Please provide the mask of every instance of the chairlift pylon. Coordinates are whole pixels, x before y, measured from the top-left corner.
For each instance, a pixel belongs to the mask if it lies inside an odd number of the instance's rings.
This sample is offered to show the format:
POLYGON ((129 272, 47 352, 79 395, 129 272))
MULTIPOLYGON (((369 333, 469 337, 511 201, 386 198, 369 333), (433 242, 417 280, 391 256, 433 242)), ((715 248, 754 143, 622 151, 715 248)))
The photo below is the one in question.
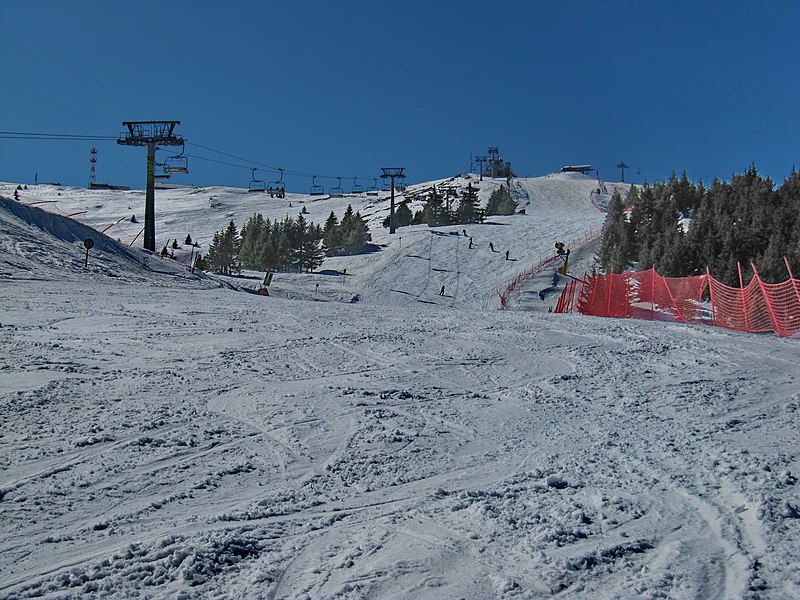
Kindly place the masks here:
POLYGON ((309 195, 313 196, 324 195, 324 189, 321 185, 317 185, 315 179, 316 181, 316 176, 313 176, 312 181, 312 185, 310 189, 309 195))
POLYGON ((267 187, 265 181, 261 180, 255 178, 255 174, 256 168, 251 168, 251 180, 248 187, 248 192, 265 192, 267 187))
POLYGON ((332 197, 344 197, 344 191, 341 185, 341 177, 337 177, 338 181, 337 186, 330 187, 328 194, 332 197))
POLYGON ((269 187, 267 189, 271 197, 285 198, 285 185, 282 180, 283 180, 283 168, 279 168, 280 176, 279 180, 270 182, 269 187))
POLYGON ((363 185, 357 183, 357 177, 353 177, 353 185, 351 191, 352 194, 361 194, 365 191, 363 185))

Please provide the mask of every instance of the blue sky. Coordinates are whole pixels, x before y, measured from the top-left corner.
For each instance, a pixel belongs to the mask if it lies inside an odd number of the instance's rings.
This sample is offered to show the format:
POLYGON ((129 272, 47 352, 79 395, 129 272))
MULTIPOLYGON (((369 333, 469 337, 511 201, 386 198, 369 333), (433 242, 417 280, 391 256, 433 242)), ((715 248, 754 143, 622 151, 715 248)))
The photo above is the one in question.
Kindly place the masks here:
MULTIPOLYGON (((797 35, 800 2, 570 2, 566 3, 409 0, 399 1, 98 1, 0 0, 0 22, 4 22, 0 68, 4 91, 0 98, 0 131, 117 136, 123 120, 180 119, 179 131, 188 141, 190 175, 175 176, 175 183, 246 186, 255 163, 315 175, 326 189, 341 176, 346 190, 357 177, 376 177, 384 166, 405 166, 409 183, 447 177, 467 170, 470 154, 485 154, 488 146, 497 146, 520 176, 542 175, 568 164, 594 164, 604 180, 619 180, 618 162, 627 162, 626 181, 658 180, 685 169, 694 179, 727 178, 753 164, 780 184, 798 162, 800 131, 800 46, 797 35), (241 160, 206 150, 200 145, 233 155, 241 160)), ((141 188, 145 182, 145 151, 108 142, 0 139, 0 180, 28 182, 35 180, 87 185, 91 145, 98 147, 97 180, 141 188)), ((288 191, 307 192, 312 180, 297 175, 285 177, 288 191)), ((269 181, 277 177, 265 167, 256 177, 269 181)))

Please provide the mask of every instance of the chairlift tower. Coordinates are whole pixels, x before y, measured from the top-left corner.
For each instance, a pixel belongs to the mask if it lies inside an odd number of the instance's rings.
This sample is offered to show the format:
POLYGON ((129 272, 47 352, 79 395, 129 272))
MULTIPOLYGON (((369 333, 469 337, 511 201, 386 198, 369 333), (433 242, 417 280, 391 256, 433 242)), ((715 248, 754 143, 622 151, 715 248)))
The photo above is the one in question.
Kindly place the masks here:
POLYGON ((480 156, 475 157, 475 162, 476 160, 479 164, 479 181, 482 181, 484 169, 483 168, 483 164, 488 161, 488 157, 484 155, 482 155, 480 156))
POLYGON ((174 133, 175 126, 180 124, 180 121, 139 121, 137 122, 123 122, 123 126, 127 127, 128 131, 122 133, 117 141, 119 145, 138 146, 145 146, 147 150, 147 176, 144 235, 144 248, 155 252, 155 182, 154 178, 156 145, 169 146, 184 146, 184 139, 174 133))
POLYGON ((90 152, 90 167, 89 188, 96 182, 96 172, 97 152, 96 148, 93 147, 90 152))
POLYGON ((391 190, 390 213, 390 229, 389 233, 394 234, 396 229, 395 224, 395 178, 405 178, 404 168, 382 168, 382 172, 381 179, 391 179, 391 190))
POLYGON ((624 183, 624 170, 629 167, 628 165, 623 162, 625 161, 621 161, 616 167, 621 169, 621 182, 624 183))
POLYGON ((499 147, 488 147, 488 157, 491 176, 493 178, 497 177, 497 166, 500 160, 499 147))

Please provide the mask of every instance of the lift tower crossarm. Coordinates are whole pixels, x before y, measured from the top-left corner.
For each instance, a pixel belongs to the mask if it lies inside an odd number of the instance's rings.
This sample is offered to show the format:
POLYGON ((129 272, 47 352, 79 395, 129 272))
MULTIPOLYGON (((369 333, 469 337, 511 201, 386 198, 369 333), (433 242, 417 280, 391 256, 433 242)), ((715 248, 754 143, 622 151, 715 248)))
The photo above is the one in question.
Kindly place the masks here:
POLYGON ((144 248, 155 252, 155 187, 154 178, 156 145, 171 146, 182 146, 185 142, 183 138, 174 133, 175 128, 181 121, 134 121, 132 122, 123 122, 123 126, 127 127, 128 131, 122 133, 117 143, 122 145, 147 147, 147 179, 145 213, 144 248))

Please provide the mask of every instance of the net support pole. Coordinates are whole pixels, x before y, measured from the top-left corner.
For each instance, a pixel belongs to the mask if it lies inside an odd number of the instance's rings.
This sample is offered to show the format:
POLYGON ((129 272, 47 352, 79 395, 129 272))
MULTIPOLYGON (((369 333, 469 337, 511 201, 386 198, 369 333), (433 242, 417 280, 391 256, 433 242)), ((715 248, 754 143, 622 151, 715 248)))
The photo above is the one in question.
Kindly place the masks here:
POLYGON ((651 320, 654 320, 655 298, 655 277, 656 273, 655 269, 651 269, 651 287, 650 291, 651 299, 651 320))
POLYGON ((778 320, 764 286, 758 273, 755 264, 751 261, 751 266, 754 272, 754 278, 757 282, 772 321, 773 329, 779 336, 783 337, 783 331, 778 320))
POLYGON ((739 261, 737 261, 738 274, 740 285, 740 295, 742 306, 742 310, 745 323, 745 331, 750 331, 749 322, 747 311, 746 301, 741 268, 739 261))
POLYGON ((684 318, 679 308, 677 303, 671 290, 667 284, 665 278, 659 274, 661 281, 668 293, 670 300, 675 312, 676 318, 678 322, 685 322, 684 318))
POLYGON ((790 279, 792 282, 794 290, 799 304, 800 302, 800 290, 798 287, 798 281, 794 278, 788 259, 784 255, 784 260, 790 279))
POLYGON ((706 274, 706 281, 709 289, 709 293, 711 304, 711 321, 712 325, 716 325, 716 308, 714 299, 714 295, 713 278, 711 277, 709 269, 707 265, 706 274))

